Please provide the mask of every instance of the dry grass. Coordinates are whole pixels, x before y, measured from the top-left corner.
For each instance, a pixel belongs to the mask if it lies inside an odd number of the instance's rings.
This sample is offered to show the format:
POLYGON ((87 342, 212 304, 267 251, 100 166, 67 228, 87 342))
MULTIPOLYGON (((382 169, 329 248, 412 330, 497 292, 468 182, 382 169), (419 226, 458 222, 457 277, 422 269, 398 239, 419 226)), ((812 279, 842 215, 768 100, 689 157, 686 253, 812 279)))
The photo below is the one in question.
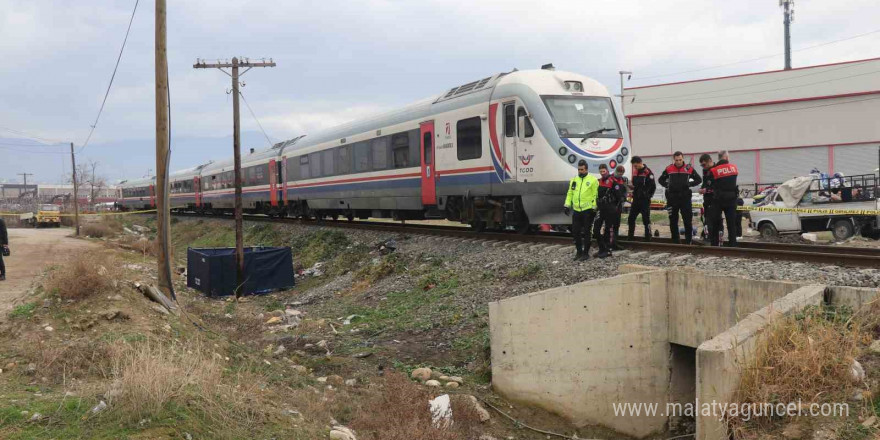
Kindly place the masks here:
POLYGON ((51 271, 43 287, 51 294, 56 294, 65 299, 83 299, 94 295, 113 292, 117 289, 119 277, 117 263, 113 262, 103 251, 90 251, 73 257, 52 271, 51 271))
POLYGON ((112 402, 115 407, 126 414, 137 419, 153 416, 161 412, 171 401, 188 395, 202 397, 213 395, 213 388, 221 374, 222 369, 215 359, 205 353, 200 344, 185 346, 178 344, 165 345, 156 341, 148 341, 133 345, 124 344, 116 346, 117 352, 113 357, 112 377, 114 378, 114 387, 118 387, 118 397, 112 402))
POLYGON ((475 428, 480 424, 479 417, 465 396, 452 396, 452 410, 454 423, 447 429, 433 427, 428 401, 442 393, 432 393, 429 389, 414 383, 401 374, 392 374, 387 379, 379 391, 368 396, 365 402, 359 407, 350 426, 358 432, 358 438, 373 440, 457 440, 478 437, 480 432, 475 428))
MULTIPOLYGON (((859 355, 863 334, 859 326, 842 317, 832 314, 821 308, 809 308, 800 314, 776 320, 761 336, 752 362, 745 367, 735 401, 742 403, 778 403, 801 402, 806 405, 811 403, 844 402, 851 396, 856 385, 850 373, 852 362, 859 355)), ((737 438, 743 438, 750 429, 770 427, 772 421, 765 417, 744 424, 739 420, 730 421, 737 438)))
POLYGON ((81 227, 81 233, 86 236, 94 238, 105 238, 114 237, 123 231, 123 225, 121 220, 116 216, 107 215, 102 217, 99 221, 86 222, 81 227))

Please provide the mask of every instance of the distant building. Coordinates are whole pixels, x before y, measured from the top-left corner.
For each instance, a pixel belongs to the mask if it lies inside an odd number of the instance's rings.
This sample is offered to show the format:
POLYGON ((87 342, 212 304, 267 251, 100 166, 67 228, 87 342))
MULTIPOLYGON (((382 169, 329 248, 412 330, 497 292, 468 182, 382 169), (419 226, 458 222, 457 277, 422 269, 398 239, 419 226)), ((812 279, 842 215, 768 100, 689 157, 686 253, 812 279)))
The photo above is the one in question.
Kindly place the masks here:
MULTIPOLYGON (((69 184, 45 184, 27 185, 27 189, 23 184, 4 183, 0 185, 0 199, 11 202, 17 200, 27 198, 33 198, 35 193, 41 203, 48 203, 69 198, 73 193, 73 185, 69 184)), ((118 187, 114 185, 96 189, 95 200, 91 203, 102 203, 115 201, 118 197, 118 187)), ((90 202, 91 193, 91 189, 88 184, 80 185, 78 197, 81 203, 86 204, 90 202)))
POLYGON ((634 150, 657 174, 672 161, 671 154, 678 149, 697 167, 700 153, 714 153, 722 149, 731 150, 731 160, 739 167, 741 184, 781 182, 795 176, 807 175, 814 168, 830 173, 842 172, 848 175, 873 172, 878 166, 880 150, 880 58, 799 68, 629 88, 625 90, 625 113, 634 150))

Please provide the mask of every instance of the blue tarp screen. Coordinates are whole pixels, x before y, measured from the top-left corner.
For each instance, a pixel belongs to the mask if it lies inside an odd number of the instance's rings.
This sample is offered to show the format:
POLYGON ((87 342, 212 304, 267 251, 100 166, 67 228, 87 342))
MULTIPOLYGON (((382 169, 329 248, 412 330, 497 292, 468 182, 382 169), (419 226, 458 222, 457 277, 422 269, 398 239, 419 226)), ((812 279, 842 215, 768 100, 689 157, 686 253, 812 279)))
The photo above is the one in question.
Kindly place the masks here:
POLYGON ((291 248, 287 247, 246 247, 244 251, 245 257, 244 282, 240 283, 237 279, 235 248, 189 248, 187 254, 187 286, 198 290, 209 296, 218 296, 233 295, 241 283, 240 294, 262 293, 294 287, 294 277, 291 248))

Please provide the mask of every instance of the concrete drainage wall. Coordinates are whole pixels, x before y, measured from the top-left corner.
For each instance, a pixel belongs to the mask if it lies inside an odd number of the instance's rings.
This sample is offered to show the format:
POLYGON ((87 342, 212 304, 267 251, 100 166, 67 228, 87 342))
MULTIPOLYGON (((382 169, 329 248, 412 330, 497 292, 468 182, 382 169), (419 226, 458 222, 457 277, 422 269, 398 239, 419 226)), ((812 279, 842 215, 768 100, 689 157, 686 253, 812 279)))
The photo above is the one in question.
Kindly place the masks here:
MULTIPOLYGON (((529 294, 489 303, 493 382, 493 389, 510 399, 541 407, 564 416, 577 426, 590 424, 603 425, 625 434, 642 437, 665 430, 668 420, 664 414, 667 402, 728 402, 739 379, 740 365, 749 359, 759 333, 773 318, 824 300, 850 305, 861 305, 878 293, 873 289, 830 288, 775 281, 758 281, 735 277, 709 275, 693 271, 649 270, 529 294), (659 414, 638 416, 615 414, 613 403, 659 404, 659 414)), ((697 417, 697 439, 727 439, 726 430, 721 422, 710 417, 697 417)))

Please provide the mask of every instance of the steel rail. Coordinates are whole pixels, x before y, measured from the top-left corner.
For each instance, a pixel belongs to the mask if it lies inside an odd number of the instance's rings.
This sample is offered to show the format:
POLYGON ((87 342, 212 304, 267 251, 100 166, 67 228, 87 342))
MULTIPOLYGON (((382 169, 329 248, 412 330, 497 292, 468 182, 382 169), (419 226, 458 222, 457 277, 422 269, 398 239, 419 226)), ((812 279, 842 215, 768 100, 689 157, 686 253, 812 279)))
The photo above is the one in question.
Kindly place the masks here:
MULTIPOLYGON (((867 267, 880 269, 880 250, 866 248, 778 243, 740 242, 737 247, 716 247, 698 244, 690 245, 672 243, 670 239, 654 239, 650 241, 640 240, 621 240, 621 245, 631 251, 648 251, 674 253, 686 253, 719 257, 776 260, 844 266, 867 267)), ((405 224, 385 222, 336 220, 306 220, 290 218, 274 218, 262 215, 244 215, 247 221, 286 223, 365 230, 383 231, 393 233, 437 236, 470 239, 476 241, 499 241, 572 246, 571 234, 557 233, 518 234, 507 232, 475 231, 467 227, 417 224, 405 224)), ((224 215, 201 215, 193 213, 174 213, 175 216, 223 219, 228 220, 233 217, 224 215)))

